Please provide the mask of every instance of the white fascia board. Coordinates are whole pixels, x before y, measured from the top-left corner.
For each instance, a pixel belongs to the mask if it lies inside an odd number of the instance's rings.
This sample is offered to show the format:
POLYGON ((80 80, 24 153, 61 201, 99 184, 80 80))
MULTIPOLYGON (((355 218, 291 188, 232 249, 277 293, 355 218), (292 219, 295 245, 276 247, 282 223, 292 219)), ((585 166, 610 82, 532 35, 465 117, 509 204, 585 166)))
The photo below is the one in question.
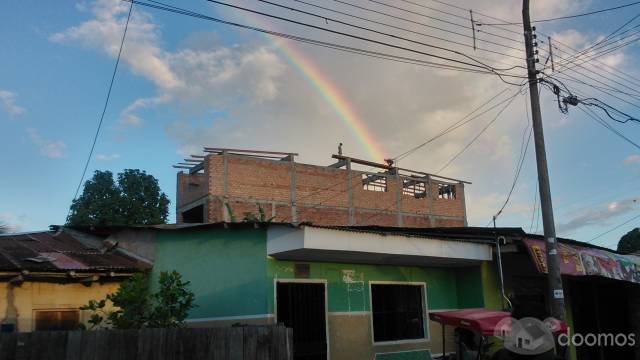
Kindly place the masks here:
MULTIPOLYGON (((394 255, 403 255, 486 261, 492 260, 492 250, 490 245, 462 241, 438 239, 400 235, 381 234, 366 232, 345 231, 323 228, 304 227, 304 235, 303 246, 296 249, 318 249, 327 250, 374 253, 394 255)), ((301 245, 298 239, 296 245, 301 245)), ((289 251, 296 248, 289 247, 289 251)))

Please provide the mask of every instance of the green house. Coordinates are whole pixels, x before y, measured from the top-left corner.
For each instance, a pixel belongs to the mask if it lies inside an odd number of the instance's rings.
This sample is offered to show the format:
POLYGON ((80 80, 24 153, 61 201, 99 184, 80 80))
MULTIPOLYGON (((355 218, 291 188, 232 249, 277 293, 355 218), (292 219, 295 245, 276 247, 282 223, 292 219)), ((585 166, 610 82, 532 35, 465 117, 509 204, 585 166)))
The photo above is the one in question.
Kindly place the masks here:
MULTIPOLYGON (((297 359, 429 359, 442 353, 442 328, 427 317, 430 312, 467 308, 496 307, 498 298, 492 261, 492 247, 489 242, 440 236, 414 229, 367 227, 320 227, 312 225, 233 223, 173 225, 125 229, 111 235, 111 240, 117 241, 120 249, 154 262, 152 277, 158 277, 161 271, 177 270, 191 283, 191 290, 195 293, 197 306, 189 314, 188 325, 195 327, 226 326, 234 324, 260 324, 280 322, 294 328, 294 350, 297 359)), ((448 331, 444 335, 446 352, 453 351, 453 334, 448 331)))

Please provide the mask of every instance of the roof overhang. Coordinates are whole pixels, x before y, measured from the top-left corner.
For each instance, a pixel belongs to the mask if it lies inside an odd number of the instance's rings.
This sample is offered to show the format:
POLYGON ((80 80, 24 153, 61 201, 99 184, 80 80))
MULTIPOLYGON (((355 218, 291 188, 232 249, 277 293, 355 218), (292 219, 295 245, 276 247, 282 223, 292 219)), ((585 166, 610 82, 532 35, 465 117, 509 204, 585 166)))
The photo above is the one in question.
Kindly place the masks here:
POLYGON ((469 266, 492 260, 492 248, 488 244, 450 239, 440 239, 428 237, 353 231, 307 226, 297 228, 278 226, 270 226, 267 233, 267 255, 282 260, 335 262, 346 263, 357 263, 416 266, 469 266))

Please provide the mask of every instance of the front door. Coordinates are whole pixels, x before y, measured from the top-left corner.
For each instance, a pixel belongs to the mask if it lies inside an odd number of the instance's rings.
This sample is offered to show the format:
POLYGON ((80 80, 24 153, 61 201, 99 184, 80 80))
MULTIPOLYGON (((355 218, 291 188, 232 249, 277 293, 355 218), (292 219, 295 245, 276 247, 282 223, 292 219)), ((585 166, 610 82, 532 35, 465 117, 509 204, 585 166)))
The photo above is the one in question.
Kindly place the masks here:
POLYGON ((319 283, 278 282, 276 294, 277 312, 277 321, 293 329, 294 355, 295 360, 327 360, 326 321, 325 296, 325 284, 319 283))

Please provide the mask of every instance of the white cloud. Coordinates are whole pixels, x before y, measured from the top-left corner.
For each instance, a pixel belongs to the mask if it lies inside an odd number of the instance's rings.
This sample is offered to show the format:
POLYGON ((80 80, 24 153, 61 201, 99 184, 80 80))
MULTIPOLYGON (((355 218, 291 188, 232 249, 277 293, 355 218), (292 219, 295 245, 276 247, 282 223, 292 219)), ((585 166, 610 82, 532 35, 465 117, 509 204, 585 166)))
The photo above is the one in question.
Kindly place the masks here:
POLYGON ((638 198, 630 198, 620 201, 607 203, 581 210, 575 214, 570 220, 558 226, 558 232, 569 233, 584 227, 596 225, 605 225, 609 224, 609 221, 617 216, 638 210, 638 198))
POLYGON ((32 142, 38 147, 41 154, 42 155, 49 158, 56 159, 63 158, 67 156, 67 146, 65 142, 59 141, 55 141, 46 139, 42 137, 36 129, 32 128, 28 128, 27 132, 32 142))
POLYGON ((143 121, 136 112, 143 109, 152 108, 168 102, 171 98, 167 95, 162 95, 162 96, 147 98, 143 98, 137 99, 124 109, 121 114, 118 124, 121 129, 129 127, 140 127, 143 121))
POLYGON ((631 165, 640 164, 640 154, 631 154, 633 155, 629 155, 626 159, 625 157, 624 161, 623 161, 625 165, 631 165))
POLYGON ((116 160, 120 158, 120 156, 121 155, 113 153, 115 154, 99 154, 95 156, 96 160, 101 161, 111 161, 116 160))
MULTIPOLYGON (((325 165, 339 142, 343 142, 346 155, 371 158, 345 121, 326 100, 299 70, 291 65, 273 43, 243 32, 229 39, 240 39, 236 45, 221 44, 218 36, 199 36, 170 49, 163 46, 161 27, 141 7, 136 7, 123 53, 123 63, 134 73, 155 84, 157 97, 169 97, 163 104, 181 109, 179 117, 164 129, 182 155, 197 153, 206 145, 256 148, 300 152, 300 161, 325 165), (219 116, 214 120, 202 122, 202 114, 219 116)), ((341 94, 343 102, 348 104, 387 156, 394 156, 438 133, 506 87, 497 77, 440 70, 358 56, 285 40, 276 40, 306 57, 304 63, 313 64, 315 72, 341 94)), ((470 223, 484 225, 504 201, 512 181, 525 120, 522 96, 461 156, 442 174, 474 181, 465 190, 469 197, 467 203, 470 223)), ((52 41, 83 44, 116 57, 128 4, 115 0, 100 0, 91 7, 95 18, 51 36, 52 41)), ((496 109, 439 139, 401 161, 403 167, 434 172, 465 146, 495 115, 496 109)), ((472 5, 485 13, 508 20, 519 20, 521 2, 482 0, 472 5)), ((535 0, 535 17, 560 16, 585 5, 586 1, 535 0)), ((389 49, 330 37, 325 34, 282 25, 277 30, 379 51, 394 52, 389 49)), ((121 122, 131 126, 141 125, 141 110, 151 107, 136 101, 121 113, 121 122)), ((520 199, 519 185, 506 211, 515 214, 529 212, 532 195, 520 199)), ((474 55, 482 56, 501 66, 524 65, 522 60, 480 51, 467 50, 474 55)), ((575 31, 558 34, 571 45, 584 46, 587 40, 575 31)), ((545 120, 557 121, 557 106, 552 102, 545 102, 545 120)), ((521 58, 523 52, 480 44, 521 58)), ((425 33, 423 27, 408 23, 401 26, 425 33)), ((521 35, 504 33, 517 41, 511 45, 520 47, 521 35)), ((531 145, 526 166, 532 166, 533 153, 531 145)), ((429 41, 436 45, 451 46, 448 42, 429 41)), ((431 49, 439 55, 454 56, 431 49)))
POLYGON ((8 114, 13 116, 22 114, 26 111, 24 108, 16 104, 16 93, 9 91, 0 89, 0 105, 8 114))
MULTIPOLYGON (((140 108, 168 102, 169 98, 206 107, 223 107, 235 105, 239 99, 258 103, 276 97, 279 88, 277 79, 285 69, 279 58, 268 47, 241 45, 228 47, 220 46, 200 48, 191 48, 169 51, 161 48, 161 40, 160 27, 153 20, 152 16, 138 8, 132 16, 121 58, 133 73, 142 76, 156 85, 161 96, 132 103, 129 107, 140 108)), ((60 43, 77 42, 89 47, 96 48, 114 58, 117 56, 129 5, 119 0, 99 0, 93 3, 92 10, 95 18, 49 36, 51 41, 60 43)), ((120 125, 131 126, 139 126, 142 120, 128 108, 123 111, 120 125)))
POLYGON ((26 214, 19 215, 19 216, 9 212, 2 212, 0 215, 0 224, 4 225, 8 227, 8 232, 13 233, 22 231, 23 227, 24 220, 26 219, 26 214))

